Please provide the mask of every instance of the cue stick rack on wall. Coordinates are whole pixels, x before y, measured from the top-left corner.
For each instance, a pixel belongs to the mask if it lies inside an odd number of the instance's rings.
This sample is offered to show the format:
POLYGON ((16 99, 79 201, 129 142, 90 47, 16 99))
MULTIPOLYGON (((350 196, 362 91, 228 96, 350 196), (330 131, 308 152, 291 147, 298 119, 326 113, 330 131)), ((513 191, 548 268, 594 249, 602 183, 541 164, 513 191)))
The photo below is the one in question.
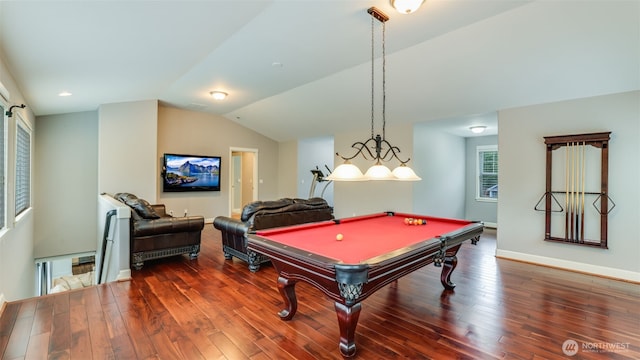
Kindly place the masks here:
POLYGON ((546 181, 545 192, 535 206, 535 211, 541 211, 545 213, 545 240, 550 241, 589 246, 607 249, 607 227, 608 215, 615 206, 608 193, 608 163, 610 132, 552 136, 544 137, 546 146, 546 181), (585 201, 592 202, 595 212, 590 209, 585 209, 585 201), (587 188, 597 186, 598 182, 601 188, 597 191, 587 188), (587 236, 599 237, 599 240, 587 240, 587 236), (596 152, 600 150, 599 162, 596 152), (564 200, 564 207, 558 199, 564 200), (565 190, 553 190, 559 187, 565 190), (555 151, 563 148, 565 151, 555 151), (544 202, 544 208, 540 207, 544 202))

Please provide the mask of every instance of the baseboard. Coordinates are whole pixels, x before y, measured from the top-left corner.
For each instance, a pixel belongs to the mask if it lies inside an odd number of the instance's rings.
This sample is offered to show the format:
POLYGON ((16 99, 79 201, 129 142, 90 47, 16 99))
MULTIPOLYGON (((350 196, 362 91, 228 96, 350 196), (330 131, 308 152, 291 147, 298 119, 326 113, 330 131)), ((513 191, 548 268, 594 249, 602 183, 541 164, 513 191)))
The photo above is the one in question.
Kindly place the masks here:
POLYGON ((483 225, 488 228, 497 229, 497 223, 489 222, 483 222, 483 225))
POLYGON ((204 222, 207 224, 213 223, 214 219, 215 218, 205 218, 204 222))
POLYGON ((130 269, 126 269, 124 270, 120 270, 116 278, 116 281, 126 281, 131 280, 131 271, 130 269))
POLYGON ((640 283, 640 273, 626 270, 612 268, 589 264, 559 259, 503 250, 498 249, 496 252, 496 257, 505 259, 518 261, 570 271, 575 272, 618 280, 636 283, 640 283))

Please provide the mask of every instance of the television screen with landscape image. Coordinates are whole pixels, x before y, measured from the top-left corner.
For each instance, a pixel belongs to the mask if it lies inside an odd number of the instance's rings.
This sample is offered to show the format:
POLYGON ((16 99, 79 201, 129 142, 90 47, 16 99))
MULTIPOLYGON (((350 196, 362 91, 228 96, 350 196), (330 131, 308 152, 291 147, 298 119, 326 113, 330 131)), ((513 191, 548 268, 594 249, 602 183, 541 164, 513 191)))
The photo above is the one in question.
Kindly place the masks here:
POLYGON ((163 191, 167 192, 188 191, 220 191, 220 172, 221 158, 218 156, 206 156, 173 154, 165 154, 163 166, 163 191))

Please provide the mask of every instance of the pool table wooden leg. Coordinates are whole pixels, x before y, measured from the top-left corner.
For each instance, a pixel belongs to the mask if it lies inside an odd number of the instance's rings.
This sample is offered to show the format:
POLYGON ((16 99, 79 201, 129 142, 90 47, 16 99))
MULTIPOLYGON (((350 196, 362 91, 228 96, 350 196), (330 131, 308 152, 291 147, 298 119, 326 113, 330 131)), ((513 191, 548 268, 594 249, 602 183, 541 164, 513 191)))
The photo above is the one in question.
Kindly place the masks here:
POLYGON ((339 302, 335 302, 335 307, 338 319, 340 334, 340 342, 339 347, 343 357, 350 357, 354 356, 356 352, 355 337, 355 332, 361 309, 361 303, 357 303, 351 306, 345 305, 339 302))
POLYGON ((445 289, 450 290, 455 288, 456 284, 451 281, 450 278, 453 271, 457 265, 457 259, 456 255, 462 244, 460 244, 446 250, 444 257, 443 268, 440 276, 441 282, 445 289))
POLYGON ((285 304, 285 309, 281 310, 278 314, 282 320, 288 320, 292 319, 295 314, 297 310, 297 298, 295 292, 295 287, 296 281, 280 276, 279 275, 277 283, 278 289, 282 297, 285 304))

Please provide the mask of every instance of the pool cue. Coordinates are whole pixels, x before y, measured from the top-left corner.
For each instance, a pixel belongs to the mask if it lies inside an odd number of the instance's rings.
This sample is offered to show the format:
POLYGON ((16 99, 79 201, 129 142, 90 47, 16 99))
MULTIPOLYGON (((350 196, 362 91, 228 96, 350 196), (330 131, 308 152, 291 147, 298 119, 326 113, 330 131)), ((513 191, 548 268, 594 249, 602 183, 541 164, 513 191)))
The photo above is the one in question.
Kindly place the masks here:
POLYGON ((576 173, 575 169, 576 161, 575 157, 576 155, 575 143, 572 143, 571 160, 571 214, 570 218, 571 224, 570 223, 571 229, 570 233, 572 242, 575 241, 575 215, 576 211, 575 206, 575 191, 576 173))
POLYGON ((569 143, 567 143, 565 149, 566 149, 565 154, 565 189, 566 194, 565 205, 565 241, 569 240, 568 239, 569 223, 569 170, 569 143))
POLYGON ((575 162, 575 192, 574 197, 575 195, 575 234, 574 241, 579 243, 579 233, 580 211, 580 201, 579 203, 580 197, 580 146, 579 142, 576 142, 575 153, 576 151, 575 162))
POLYGON ((578 231, 580 220, 580 148, 579 150, 580 143, 576 142, 575 151, 576 149, 575 164, 575 169, 576 173, 575 178, 575 194, 574 192, 575 200, 574 204, 575 210, 574 217, 576 218, 575 231, 575 235, 573 238, 573 242, 579 242, 578 237, 580 236, 578 231))
POLYGON ((567 226, 568 230, 568 239, 571 240, 571 230, 572 226, 571 224, 571 220, 573 216, 573 208, 572 210, 573 205, 572 186, 573 182, 572 175, 573 175, 572 170, 573 146, 572 143, 569 148, 569 161, 568 165, 569 183, 569 188, 568 192, 569 196, 569 214, 567 226))
POLYGON ((586 140, 582 147, 582 191, 581 208, 580 243, 584 243, 584 231, 585 221, 584 217, 585 199, 585 167, 586 165, 585 156, 586 140))
POLYGON ((576 205, 576 201, 575 197, 576 189, 575 182, 576 184, 576 169, 575 171, 576 163, 576 144, 572 143, 572 174, 571 197, 572 206, 571 221, 571 237, 572 241, 575 241, 575 223, 576 205))

